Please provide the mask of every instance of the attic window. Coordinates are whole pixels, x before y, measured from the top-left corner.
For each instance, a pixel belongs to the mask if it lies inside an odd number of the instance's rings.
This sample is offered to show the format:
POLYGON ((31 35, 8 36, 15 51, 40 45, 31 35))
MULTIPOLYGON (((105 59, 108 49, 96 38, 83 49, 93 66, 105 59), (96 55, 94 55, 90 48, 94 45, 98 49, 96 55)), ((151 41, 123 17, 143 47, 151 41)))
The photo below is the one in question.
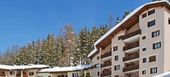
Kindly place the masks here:
POLYGON ((148 16, 155 13, 155 9, 148 11, 148 16))
POLYGON ((142 18, 144 18, 148 15, 145 13, 143 15, 142 13, 142 18))

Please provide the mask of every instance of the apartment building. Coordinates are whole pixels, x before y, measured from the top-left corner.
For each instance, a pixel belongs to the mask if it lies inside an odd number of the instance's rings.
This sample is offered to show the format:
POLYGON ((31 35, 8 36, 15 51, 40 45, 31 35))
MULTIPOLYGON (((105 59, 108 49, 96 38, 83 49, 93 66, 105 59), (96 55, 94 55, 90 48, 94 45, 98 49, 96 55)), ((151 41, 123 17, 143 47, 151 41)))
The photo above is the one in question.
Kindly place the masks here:
POLYGON ((164 0, 162 1, 158 1, 147 3, 141 6, 136 9, 122 20, 121 22, 116 25, 104 35, 94 43, 95 49, 87 56, 91 59, 93 67, 91 71, 92 75, 92 77, 150 77, 166 72, 170 71, 170 40, 170 4, 168 1, 164 0))

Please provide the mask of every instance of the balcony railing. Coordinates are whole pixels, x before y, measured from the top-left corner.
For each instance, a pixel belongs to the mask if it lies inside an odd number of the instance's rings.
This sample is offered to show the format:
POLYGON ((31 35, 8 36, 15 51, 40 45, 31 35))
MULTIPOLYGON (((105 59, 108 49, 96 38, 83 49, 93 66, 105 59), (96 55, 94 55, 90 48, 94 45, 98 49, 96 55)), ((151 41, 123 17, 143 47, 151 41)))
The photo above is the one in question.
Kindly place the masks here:
POLYGON ((123 46, 123 51, 124 51, 134 48, 139 47, 139 42, 137 42, 132 44, 126 45, 124 48, 123 46))
POLYGON ((111 51, 110 51, 108 52, 107 52, 101 55, 101 58, 103 58, 111 56, 111 51))
POLYGON ((102 69, 104 67, 111 66, 112 64, 112 62, 111 61, 107 61, 105 62, 101 65, 102 69))
POLYGON ((104 70, 103 70, 102 74, 101 72, 101 77, 107 76, 111 75, 111 69, 106 69, 104 70))
POLYGON ((141 30, 138 30, 133 32, 123 35, 125 36, 120 36, 119 35, 118 40, 122 39, 123 40, 131 37, 136 35, 141 34, 141 30))
POLYGON ((135 54, 128 55, 123 58, 123 61, 126 61, 134 59, 139 58, 139 53, 135 53, 135 54))
POLYGON ((123 67, 123 72, 131 71, 134 70, 139 69, 139 65, 130 65, 132 66, 128 66, 124 68, 123 67))

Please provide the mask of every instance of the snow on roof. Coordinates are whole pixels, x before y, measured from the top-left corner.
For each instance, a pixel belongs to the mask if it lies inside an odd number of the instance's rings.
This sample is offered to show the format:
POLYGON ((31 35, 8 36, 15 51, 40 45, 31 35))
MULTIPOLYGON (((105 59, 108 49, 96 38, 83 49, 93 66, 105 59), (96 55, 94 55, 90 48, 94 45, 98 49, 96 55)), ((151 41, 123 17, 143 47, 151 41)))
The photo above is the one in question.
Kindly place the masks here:
POLYGON ((36 65, 30 64, 32 65, 15 65, 10 69, 35 69, 36 68, 37 69, 50 67, 47 65, 36 65))
POLYGON ((96 48, 91 52, 89 53, 88 57, 89 57, 96 53, 97 52, 97 48, 96 48))
POLYGON ((8 65, 0 65, 0 69, 9 70, 22 69, 32 69, 36 68, 37 69, 50 67, 46 65, 16 65, 12 66, 8 65))
POLYGON ((6 65, 0 65, 0 69, 9 70, 13 67, 12 66, 6 65))
POLYGON ((155 76, 152 77, 170 77, 170 72, 165 72, 165 73, 155 76))
MULTIPOLYGON (((137 8, 123 19, 123 20, 112 28, 110 29, 112 30, 110 30, 106 33, 94 43, 94 47, 95 46, 103 40, 109 35, 113 32, 119 27, 126 21, 135 14, 141 9, 145 7, 147 5, 158 3, 165 2, 169 4, 170 5, 168 1, 166 0, 160 0, 162 1, 157 1, 146 3, 145 4, 140 6, 140 7, 137 8)), ((88 56, 88 57, 92 56, 96 51, 97 53, 97 49, 95 48, 88 56)))
POLYGON ((74 71, 81 70, 92 67, 89 65, 77 65, 79 66, 71 67, 57 67, 51 68, 43 69, 40 71, 38 72, 42 73, 47 72, 47 73, 56 72, 67 72, 74 71))

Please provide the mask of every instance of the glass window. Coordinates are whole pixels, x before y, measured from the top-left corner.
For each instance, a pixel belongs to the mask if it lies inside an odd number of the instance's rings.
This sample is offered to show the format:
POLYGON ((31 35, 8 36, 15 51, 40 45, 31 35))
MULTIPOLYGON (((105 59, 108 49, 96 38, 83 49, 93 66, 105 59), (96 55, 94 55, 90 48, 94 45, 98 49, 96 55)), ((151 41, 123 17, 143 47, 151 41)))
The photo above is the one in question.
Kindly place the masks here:
POLYGON ((143 63, 146 63, 147 61, 147 59, 145 58, 143 58, 143 63))
POLYGON ((97 74, 99 77, 100 73, 100 72, 98 72, 97 74))
POLYGON ((142 18, 144 18, 148 15, 145 13, 143 15, 142 13, 142 18))
POLYGON ((113 49, 113 51, 117 51, 118 50, 118 46, 114 46, 113 49))
POLYGON ((34 74, 34 72, 29 72, 29 76, 33 76, 34 74))
POLYGON ((153 32, 152 33, 152 38, 160 35, 160 30, 158 30, 153 32))
POLYGON ((99 60, 99 56, 97 56, 97 60, 99 60))
POLYGON ((143 48, 142 51, 146 51, 146 48, 143 48))
POLYGON ((117 54, 115 57, 115 61, 116 61, 120 58, 119 57, 117 54))
POLYGON ((157 73, 157 67, 152 67, 154 68, 150 68, 150 73, 153 74, 157 73))
POLYGON ((161 42, 157 42, 159 43, 154 43, 153 45, 153 49, 156 49, 161 48, 161 42))
POLYGON ((144 36, 143 35, 142 40, 146 39, 146 36, 144 36))
POLYGON ((97 64, 96 63, 95 68, 99 68, 100 66, 100 64, 97 64))
POLYGON ((114 65, 114 70, 120 70, 120 65, 116 65, 115 67, 114 65))
POLYGON ((78 77, 78 73, 72 73, 72 77, 78 77))
POLYGON ((146 70, 144 70, 143 69, 142 74, 146 74, 146 70))
POLYGON ((10 75, 14 75, 15 74, 15 70, 11 70, 10 73, 10 75))
POLYGON ((155 9, 148 11, 148 16, 155 13, 155 9))
POLYGON ((148 23, 148 27, 151 27, 155 25, 155 20, 150 21, 148 23))

